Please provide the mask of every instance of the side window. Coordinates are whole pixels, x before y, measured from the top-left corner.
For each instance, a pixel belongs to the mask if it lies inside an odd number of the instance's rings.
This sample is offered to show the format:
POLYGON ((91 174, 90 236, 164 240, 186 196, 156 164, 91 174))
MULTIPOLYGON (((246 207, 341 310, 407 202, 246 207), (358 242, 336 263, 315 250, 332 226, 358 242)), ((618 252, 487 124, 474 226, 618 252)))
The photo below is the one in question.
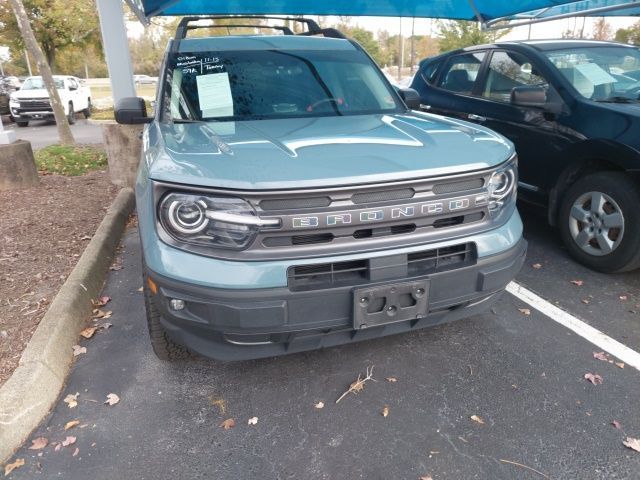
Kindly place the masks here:
POLYGON ((420 75, 426 84, 433 85, 435 81, 437 72, 443 61, 434 61, 427 64, 420 69, 420 75))
POLYGON ((519 86, 540 86, 548 88, 548 83, 532 66, 528 59, 519 53, 503 51, 496 51, 492 55, 483 90, 482 96, 489 99, 501 102, 509 103, 512 89, 519 86))
POLYGON ((78 85, 75 80, 76 79, 69 78, 68 81, 69 89, 72 90, 76 90, 78 89, 78 85))
POLYGON ((447 64, 439 79, 439 87, 453 92, 467 95, 471 95, 473 90, 474 85, 486 53, 484 52, 476 52, 467 54, 457 55, 449 59, 447 64))

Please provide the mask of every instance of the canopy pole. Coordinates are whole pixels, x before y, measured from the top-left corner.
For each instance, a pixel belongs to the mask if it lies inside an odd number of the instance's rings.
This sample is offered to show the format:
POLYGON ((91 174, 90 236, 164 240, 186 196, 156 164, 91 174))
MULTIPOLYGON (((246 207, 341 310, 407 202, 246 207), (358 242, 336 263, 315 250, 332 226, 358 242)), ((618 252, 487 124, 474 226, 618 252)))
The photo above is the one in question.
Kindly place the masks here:
POLYGON ((486 22, 484 30, 491 31, 507 28, 511 28, 536 24, 544 22, 568 18, 592 16, 598 16, 599 13, 605 13, 613 11, 629 9, 640 6, 640 0, 636 0, 625 4, 594 8, 581 11, 555 15, 542 18, 534 18, 530 20, 522 21, 518 21, 514 23, 510 23, 503 25, 496 25, 496 23, 507 21, 509 21, 508 17, 497 18, 486 22))
POLYGON ((475 0, 468 0, 468 2, 476 17, 479 23, 480 23, 481 29, 485 29, 486 25, 485 19, 478 9, 475 3, 475 0))
POLYGON ((124 20, 124 12, 121 0, 96 0, 100 23, 104 51, 109 73, 113 96, 114 104, 121 99, 127 97, 135 97, 136 93, 133 81, 133 72, 131 59, 124 20))

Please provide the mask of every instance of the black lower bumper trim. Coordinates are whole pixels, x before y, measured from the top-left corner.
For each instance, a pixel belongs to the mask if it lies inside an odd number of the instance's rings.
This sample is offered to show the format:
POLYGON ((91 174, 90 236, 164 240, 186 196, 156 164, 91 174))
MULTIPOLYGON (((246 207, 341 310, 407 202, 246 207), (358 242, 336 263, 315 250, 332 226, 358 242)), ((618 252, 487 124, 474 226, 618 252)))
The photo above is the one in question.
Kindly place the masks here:
MULTIPOLYGON (((173 339, 201 355, 225 361, 267 357, 336 345, 393 334, 452 321, 480 313, 490 308, 504 288, 520 270, 526 254, 526 242, 523 238, 514 248, 496 255, 480 258, 474 265, 422 277, 429 284, 427 310, 415 318, 361 329, 354 329, 353 312, 353 286, 303 292, 293 292, 286 288, 243 290, 216 289, 177 282, 148 270, 147 274, 159 287, 159 293, 152 298, 162 315, 162 324, 173 339), (177 311, 170 309, 170 299, 179 299, 185 302, 184 309, 177 311)), ((369 284, 364 287, 406 282, 406 277, 394 280, 369 284)), ((419 281, 421 277, 414 277, 410 281, 419 281)))

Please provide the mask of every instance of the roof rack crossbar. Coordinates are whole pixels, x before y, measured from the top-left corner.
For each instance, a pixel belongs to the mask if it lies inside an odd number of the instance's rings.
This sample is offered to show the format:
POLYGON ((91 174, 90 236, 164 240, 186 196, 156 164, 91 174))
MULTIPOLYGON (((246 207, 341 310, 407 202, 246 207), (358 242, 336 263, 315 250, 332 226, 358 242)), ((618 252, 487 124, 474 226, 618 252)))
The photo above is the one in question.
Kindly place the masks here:
POLYGON ((231 24, 217 25, 190 25, 185 28, 188 30, 195 30, 205 28, 218 28, 222 29, 227 28, 227 29, 234 28, 247 28, 264 29, 268 29, 280 31, 287 35, 294 35, 294 33, 289 27, 283 26, 254 25, 250 24, 231 24))
POLYGON ((312 19, 295 17, 279 16, 247 15, 208 15, 206 16, 191 16, 182 18, 176 30, 176 33, 174 39, 177 43, 186 37, 187 32, 190 28, 189 24, 195 22, 203 20, 218 20, 223 19, 227 20, 232 19, 264 19, 283 20, 297 22, 306 24, 309 34, 317 34, 322 30, 316 22, 312 19))

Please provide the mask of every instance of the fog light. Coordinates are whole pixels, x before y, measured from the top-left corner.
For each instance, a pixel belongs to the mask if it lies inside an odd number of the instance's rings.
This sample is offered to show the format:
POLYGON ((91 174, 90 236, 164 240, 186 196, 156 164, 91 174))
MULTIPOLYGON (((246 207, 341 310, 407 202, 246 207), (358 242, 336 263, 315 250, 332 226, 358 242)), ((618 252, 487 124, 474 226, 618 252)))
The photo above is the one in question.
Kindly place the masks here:
POLYGON ((183 300, 177 299, 171 299, 170 302, 170 306, 172 310, 174 310, 178 311, 183 310, 185 306, 185 302, 183 300))

